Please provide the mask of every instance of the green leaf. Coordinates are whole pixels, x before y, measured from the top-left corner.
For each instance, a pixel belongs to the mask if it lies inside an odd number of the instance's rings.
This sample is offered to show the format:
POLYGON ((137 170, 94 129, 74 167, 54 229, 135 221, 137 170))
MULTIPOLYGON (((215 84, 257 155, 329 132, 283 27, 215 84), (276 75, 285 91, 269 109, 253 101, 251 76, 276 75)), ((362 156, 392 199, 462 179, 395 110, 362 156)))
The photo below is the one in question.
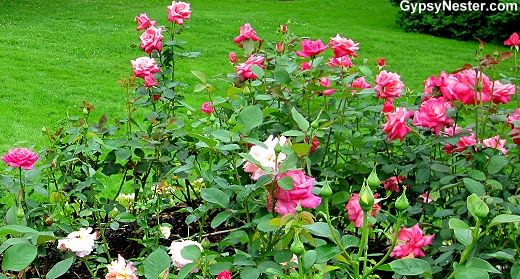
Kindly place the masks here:
POLYGON ((358 67, 362 74, 366 76, 371 77, 372 75, 372 73, 371 69, 367 66, 366 66, 363 65, 358 67))
POLYGON ((511 278, 514 279, 520 279, 520 263, 516 263, 512 266, 511 271, 511 278))
POLYGON ((17 244, 12 246, 5 251, 3 255, 2 265, 2 269, 5 270, 19 271, 29 266, 33 262, 36 257, 37 253, 37 246, 25 243, 20 243, 22 244, 17 244))
POLYGON ((296 154, 301 157, 305 156, 305 155, 309 154, 311 147, 311 145, 307 143, 294 143, 296 144, 292 144, 291 147, 296 154))
POLYGON ((330 244, 326 244, 328 245, 323 245, 316 248, 315 250, 317 254, 316 264, 317 262, 318 264, 327 262, 334 257, 340 254, 341 254, 341 252, 340 248, 336 245, 330 244))
POLYGON ((259 278, 260 274, 260 272, 257 268, 247 267, 243 269, 242 270, 240 273, 240 278, 243 279, 255 279, 259 278))
POLYGON ((130 223, 136 221, 137 219, 135 216, 128 212, 121 212, 121 213, 117 215, 114 219, 116 221, 126 223, 130 223))
POLYGON ((468 268, 480 269, 484 271, 485 272, 500 274, 501 272, 491 265, 488 261, 476 257, 471 257, 464 266, 468 268))
POLYGON ((515 223, 520 222, 520 217, 519 215, 505 214, 501 214, 496 216, 491 220, 490 225, 490 226, 494 226, 499 224, 508 223, 515 223))
POLYGON ((115 154, 118 159, 124 161, 131 157, 132 153, 133 152, 129 149, 125 149, 121 148, 117 150, 116 150, 115 154))
POLYGON ((476 194, 471 194, 467 199, 467 206, 468 210, 474 218, 486 218, 489 212, 489 209, 485 202, 480 199, 476 194))
POLYGON ((193 244, 185 247, 181 250, 181 254, 184 259, 194 261, 198 260, 201 256, 201 251, 199 246, 193 244))
POLYGON ((39 232, 29 227, 28 227, 20 225, 8 225, 0 227, 0 235, 14 234, 18 234, 31 233, 36 234, 39 232))
POLYGON ((469 229, 455 229, 454 231, 454 235, 459 242, 465 246, 468 247, 473 241, 472 231, 469 229))
POLYGON ((462 266, 456 262, 452 265, 454 266, 454 270, 455 278, 458 279, 488 279, 490 275, 486 272, 480 269, 470 268, 463 266, 462 266))
POLYGON ((435 163, 430 166, 430 168, 431 170, 444 173, 451 173, 451 171, 450 167, 447 166, 442 164, 436 163, 435 163))
POLYGON ((254 45, 254 41, 248 38, 242 41, 242 45, 244 50, 244 55, 245 57, 249 57, 253 52, 255 47, 254 45))
POLYGON ((284 177, 278 180, 278 186, 282 189, 288 191, 290 191, 294 189, 294 182, 292 178, 293 177, 288 176, 284 176, 284 177))
POLYGON ((206 85, 198 83, 195 86, 193 91, 196 93, 200 92, 206 89, 206 85))
POLYGON ((489 159, 489 163, 487 169, 489 174, 495 174, 499 172, 501 170, 509 163, 509 159, 506 157, 502 155, 495 155, 489 159))
POLYGON ((211 226, 212 228, 216 228, 217 227, 228 219, 231 214, 227 211, 222 211, 215 216, 211 222, 211 226))
POLYGON ((62 275, 65 274, 72 265, 74 261, 74 257, 70 257, 57 263, 49 270, 45 278, 48 279, 53 279, 57 278, 62 275))
POLYGON ((486 175, 481 171, 472 169, 468 171, 468 173, 469 177, 476 180, 482 181, 486 180, 486 175))
MULTIPOLYGON (((193 270, 197 267, 197 263, 195 262, 191 262, 193 263, 190 263, 181 268, 177 275, 177 279, 183 279, 193 270)), ((147 279, 149 279, 148 277, 147 279)))
POLYGON ((274 77, 277 83, 280 84, 289 84, 291 81, 289 74, 285 68, 281 67, 277 67, 274 71, 274 77))
POLYGON ((359 246, 360 242, 360 240, 358 237, 351 235, 344 235, 341 239, 341 244, 345 247, 343 248, 355 247, 359 246))
POLYGON ((210 203, 217 204, 221 206, 222 208, 226 208, 229 204, 229 199, 230 199, 228 195, 219 189, 215 188, 203 188, 202 191, 201 195, 203 199, 210 203))
POLYGON ((418 275, 427 273, 430 274, 432 273, 431 266, 425 261, 420 259, 414 258, 404 258, 406 259, 401 259, 390 262, 390 266, 395 273, 402 275, 418 275))
POLYGON ((146 279, 157 279, 162 272, 169 268, 171 262, 171 258, 163 249, 157 249, 149 255, 144 262, 144 271, 146 279))
POLYGON ((316 262, 318 253, 314 250, 307 250, 303 256, 303 261, 304 269, 310 269, 316 262))
POLYGON ((257 127, 263 123, 264 119, 262 111, 259 106, 255 105, 256 106, 249 106, 245 108, 238 114, 237 119, 237 124, 243 125, 242 131, 243 129, 244 134, 249 134, 252 129, 256 127, 257 127))
POLYGON ((463 221, 459 219, 455 218, 451 218, 449 221, 449 225, 450 229, 468 229, 471 227, 463 221))
POLYGON ((477 195, 478 196, 482 196, 485 194, 485 190, 484 185, 477 181, 470 178, 463 178, 463 182, 467 190, 471 193, 473 193, 477 195))
POLYGON ((260 67, 257 65, 254 64, 250 66, 252 67, 250 68, 254 75, 256 75, 259 80, 263 79, 264 75, 264 70, 260 67))
POLYGON ((302 227, 307 230, 311 233, 317 236, 322 237, 332 237, 332 234, 329 227, 327 223, 323 222, 317 222, 307 225, 303 225, 302 227))
MULTIPOLYGON (((279 173, 284 173, 295 166, 298 162, 298 157, 295 153, 291 153, 280 165, 279 173)), ((292 188, 291 189, 292 191, 292 188)))
POLYGON ((197 77, 202 83, 206 84, 207 80, 206 76, 205 75, 205 74, 200 71, 196 70, 191 70, 191 73, 197 77))
POLYGON ((292 107, 291 112, 293 118, 296 122, 299 128, 303 131, 307 131, 309 128, 309 122, 305 119, 303 115, 298 112, 295 107, 292 107))

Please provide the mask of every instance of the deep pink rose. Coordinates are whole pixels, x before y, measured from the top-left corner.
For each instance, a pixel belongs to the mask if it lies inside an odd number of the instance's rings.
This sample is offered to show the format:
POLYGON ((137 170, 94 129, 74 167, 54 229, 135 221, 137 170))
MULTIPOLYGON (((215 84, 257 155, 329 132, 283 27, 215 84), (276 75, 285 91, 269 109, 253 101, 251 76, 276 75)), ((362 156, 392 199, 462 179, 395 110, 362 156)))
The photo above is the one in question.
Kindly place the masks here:
POLYGON ((440 89, 440 94, 447 100, 457 100, 456 95, 453 93, 452 86, 459 81, 451 74, 447 74, 446 72, 442 71, 439 75, 439 77, 432 76, 428 78, 424 82, 424 93, 423 102, 429 98, 434 96, 434 88, 438 92, 440 89))
POLYGON ((498 81, 494 81, 493 85, 492 94, 492 101, 496 104, 502 103, 506 104, 511 100, 511 96, 516 94, 516 87, 515 85, 511 83, 503 84, 499 81, 497 80, 498 81))
POLYGON ((284 48, 282 44, 281 43, 277 43, 276 46, 276 51, 279 52, 283 52, 284 48))
POLYGON ((355 43, 353 40, 342 37, 341 37, 338 33, 336 37, 331 37, 329 44, 330 44, 334 52, 334 56, 337 57, 341 57, 349 55, 350 56, 354 57, 358 57, 359 56, 355 53, 359 48, 359 43, 355 43))
POLYGON ((506 140, 500 140, 500 136, 498 135, 495 136, 487 139, 484 139, 482 142, 482 146, 485 148, 494 148, 501 151, 505 156, 507 154, 507 150, 505 148, 506 140))
POLYGON ((467 147, 473 146, 477 143, 476 136, 473 132, 468 136, 465 136, 461 137, 459 141, 456 145, 456 148, 453 149, 454 152, 462 152, 467 149, 467 147))
POLYGON ((256 32, 251 26, 249 23, 246 23, 246 24, 240 27, 240 32, 239 36, 234 39, 234 42, 240 46, 244 40, 249 39, 254 40, 252 41, 257 41, 261 40, 256 34, 256 32))
POLYGON ((328 46, 325 46, 321 40, 319 39, 315 41, 310 40, 308 39, 304 39, 301 43, 301 45, 302 51, 298 51, 297 50, 296 55, 303 57, 315 56, 322 52, 328 48, 328 46))
POLYGON ((207 114, 211 114, 214 110, 213 105, 212 107, 212 102, 206 102, 202 104, 200 111, 207 114))
POLYGON ((251 55, 247 60, 247 61, 236 66, 235 67, 237 76, 241 76, 242 80, 251 79, 256 79, 257 77, 251 70, 251 65, 256 65, 262 68, 264 68, 263 61, 264 63, 264 57, 260 56, 251 55))
POLYGON ((140 46, 146 53, 151 54, 153 50, 161 51, 162 47, 162 38, 165 37, 161 34, 162 32, 162 28, 155 28, 154 26, 150 26, 140 37, 141 41, 141 45, 140 46))
POLYGON ((225 271, 220 272, 218 275, 216 279, 231 279, 230 271, 229 270, 225 270, 225 271))
POLYGON ((457 82, 450 85, 450 88, 454 95, 456 100, 460 101, 464 104, 474 105, 475 103, 488 102, 490 101, 491 85, 492 84, 488 77, 484 74, 480 72, 477 77, 477 72, 474 70, 465 70, 462 72, 460 72, 453 75, 457 80, 457 82))
POLYGON ((148 87, 152 87, 158 85, 158 82, 156 81, 154 76, 152 75, 154 74, 149 74, 151 75, 147 75, 144 79, 145 81, 144 86, 148 87))
POLYGON ((423 236, 424 232, 419 226, 419 223, 410 228, 403 228, 399 231, 397 240, 397 244, 392 251, 390 255, 399 258, 403 258, 409 256, 416 257, 420 257, 425 256, 422 247, 426 246, 431 245, 435 235, 423 236))
POLYGON ((184 19, 190 19, 191 9, 190 10, 190 5, 189 3, 173 1, 171 6, 167 6, 168 16, 168 20, 172 22, 174 22, 180 25, 184 25, 184 19))
MULTIPOLYGON (((359 77, 354 80, 350 86, 350 87, 363 90, 361 89, 371 88, 372 86, 371 84, 367 83, 366 82, 365 77, 359 77)), ((349 92, 353 93, 357 91, 356 90, 352 90, 349 92)))
POLYGON ((399 98, 401 93, 404 86, 403 82, 400 80, 400 76, 396 73, 384 71, 383 69, 376 77, 375 81, 376 85, 374 89, 377 93, 376 97, 386 99, 391 101, 395 98, 399 98))
POLYGON ((385 58, 380 58, 382 59, 378 59, 377 62, 379 67, 384 67, 385 65, 385 58))
MULTIPOLYGON (((354 226, 358 228, 362 228, 364 219, 363 216, 363 211, 360 206, 359 201, 359 194, 354 192, 351 198, 349 198, 348 202, 345 207, 347 211, 347 214, 350 221, 354 223, 354 226)), ((377 203, 375 203, 372 208, 372 216, 375 217, 381 208, 377 203)), ((374 194, 374 198, 377 198, 378 194, 374 194)))
POLYGON ((144 13, 139 16, 136 16, 136 20, 139 25, 136 29, 137 30, 141 30, 147 28, 151 26, 155 26, 156 22, 157 21, 150 21, 146 13, 144 13))
POLYGON ((513 114, 508 117, 508 122, 512 128, 512 129, 509 134, 515 144, 520 145, 520 113, 520 108, 517 108, 513 114), (518 121, 519 121, 519 122, 515 122, 518 121))
POLYGON ((287 31, 287 25, 282 25, 280 26, 280 30, 282 33, 286 33, 287 31))
POLYGON ((386 113, 394 111, 393 103, 391 101, 388 101, 384 102, 382 110, 383 113, 386 113))
POLYGON ((9 149, 8 153, 3 156, 2 158, 5 163, 13 168, 19 168, 21 167, 26 170, 30 170, 34 168, 34 164, 38 159, 36 153, 26 148, 16 148, 12 149, 9 149))
POLYGON ((300 70, 303 71, 308 70, 312 68, 311 64, 307 62, 302 62, 300 70))
POLYGON ((228 56, 229 60, 232 64, 239 62, 239 61, 236 57, 236 56, 235 52, 230 52, 228 56))
POLYGON ((135 60, 131 60, 131 63, 133 67, 133 71, 135 75, 136 76, 144 79, 148 76, 160 71, 160 69, 157 65, 156 61, 152 58, 148 57, 140 57, 135 60))
POLYGON ((348 56, 344 56, 340 57, 337 57, 329 58, 329 61, 325 64, 333 68, 340 67, 347 68, 353 66, 353 62, 351 60, 348 56))
MULTIPOLYGON (((278 179, 288 176, 292 178, 294 185, 293 190, 282 190, 279 186, 275 185, 275 193, 276 201, 274 211, 281 215, 284 215, 288 213, 292 213, 296 214, 296 207, 298 204, 303 208, 316 208, 321 202, 321 198, 312 194, 312 188, 314 187, 315 179, 304 174, 302 170, 290 170, 283 174, 279 175, 278 179)), ((268 194, 268 210, 272 211, 272 199, 271 194, 268 194)))
POLYGON ((404 178, 406 178, 406 176, 393 176, 389 178, 388 179, 381 182, 386 190, 388 190, 392 192, 397 192, 395 193, 401 192, 400 184, 401 185, 408 187, 410 186, 408 185, 404 185, 403 181, 401 180, 404 178))
POLYGON ((519 51, 520 41, 520 40, 519 36, 517 32, 514 32, 510 37, 509 39, 504 42, 504 45, 507 45, 513 47, 513 46, 515 47, 517 51, 519 51))
POLYGON ((320 143, 315 136, 312 141, 310 151, 311 153, 315 152, 317 148, 320 144, 320 143))
POLYGON ((403 107, 397 107, 394 112, 390 112, 386 114, 387 118, 387 122, 383 126, 383 132, 387 133, 386 139, 387 138, 392 141, 398 138, 402 141, 407 133, 411 131, 406 122, 406 121, 413 113, 413 111, 408 111, 403 107))
POLYGON ((418 127, 423 127, 428 128, 434 131, 437 136, 444 127, 450 126, 453 119, 449 118, 446 114, 447 109, 451 108, 451 102, 446 101, 444 97, 439 97, 437 98, 431 98, 426 101, 422 102, 418 110, 414 114, 414 116, 412 124, 418 127))
POLYGON ((162 96, 158 94, 154 94, 153 96, 152 94, 153 101, 157 101, 162 98, 162 96))
MULTIPOLYGON (((331 81, 330 79, 326 77, 321 77, 319 81, 320 85, 326 87, 330 87, 331 83, 331 81)), ((327 90, 323 90, 323 92, 316 92, 318 93, 322 93, 324 95, 331 95, 334 91, 335 93, 336 89, 325 89, 327 90)))

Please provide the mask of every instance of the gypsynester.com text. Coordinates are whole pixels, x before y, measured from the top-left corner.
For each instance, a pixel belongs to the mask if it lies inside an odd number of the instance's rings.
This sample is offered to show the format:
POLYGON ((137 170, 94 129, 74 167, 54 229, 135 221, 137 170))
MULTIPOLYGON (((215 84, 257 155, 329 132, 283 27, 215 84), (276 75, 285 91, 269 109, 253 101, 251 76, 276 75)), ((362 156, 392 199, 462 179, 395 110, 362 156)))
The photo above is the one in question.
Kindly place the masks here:
POLYGON ((412 13, 433 12, 436 14, 442 11, 488 11, 493 12, 514 11, 518 11, 518 3, 511 2, 509 3, 484 3, 468 1, 466 2, 453 2, 450 0, 443 0, 442 2, 434 3, 413 3, 408 0, 401 1, 399 6, 401 10, 412 13))

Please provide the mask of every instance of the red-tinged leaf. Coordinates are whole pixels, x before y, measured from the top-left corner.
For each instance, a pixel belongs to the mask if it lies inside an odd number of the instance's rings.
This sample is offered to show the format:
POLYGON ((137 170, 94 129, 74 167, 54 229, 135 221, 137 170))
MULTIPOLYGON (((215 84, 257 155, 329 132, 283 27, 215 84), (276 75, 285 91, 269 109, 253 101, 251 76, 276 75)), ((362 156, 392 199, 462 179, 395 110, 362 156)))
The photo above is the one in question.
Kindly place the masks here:
POLYGON ((498 59, 500 61, 504 61, 511 58, 512 56, 513 58, 513 53, 511 52, 503 52, 499 54, 498 59))

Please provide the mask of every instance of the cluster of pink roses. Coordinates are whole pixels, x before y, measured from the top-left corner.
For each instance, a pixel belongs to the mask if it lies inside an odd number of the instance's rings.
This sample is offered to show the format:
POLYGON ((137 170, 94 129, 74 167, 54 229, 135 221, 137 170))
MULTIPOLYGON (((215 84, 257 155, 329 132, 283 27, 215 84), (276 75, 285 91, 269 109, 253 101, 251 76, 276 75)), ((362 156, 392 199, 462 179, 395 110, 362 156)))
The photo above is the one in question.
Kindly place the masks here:
MULTIPOLYGON (((242 78, 242 80, 249 80, 258 78, 251 70, 251 66, 255 65, 263 69, 264 67, 264 62, 265 58, 262 56, 258 56, 253 53, 247 58, 248 59, 243 63, 234 66, 236 70, 236 75, 242 78)), ((240 27, 240 31, 239 35, 234 39, 234 43, 236 43, 239 47, 243 47, 244 41, 258 41, 261 45, 262 41, 256 34, 256 32, 249 23, 247 23, 240 27)), ((229 55, 229 61, 233 64, 239 63, 239 60, 234 52, 230 52, 229 55)))

